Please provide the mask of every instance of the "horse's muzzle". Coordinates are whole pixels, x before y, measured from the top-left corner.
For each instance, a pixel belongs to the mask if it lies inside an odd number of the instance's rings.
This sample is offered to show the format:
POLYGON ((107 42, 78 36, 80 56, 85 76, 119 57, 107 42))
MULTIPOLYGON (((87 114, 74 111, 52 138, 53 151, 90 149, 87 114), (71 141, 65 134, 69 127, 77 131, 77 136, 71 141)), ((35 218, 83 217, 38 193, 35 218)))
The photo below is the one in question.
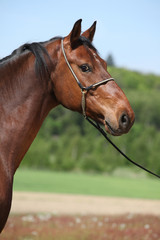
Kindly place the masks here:
POLYGON ((128 132, 132 126, 134 122, 135 119, 134 114, 133 112, 131 116, 127 115, 129 114, 123 113, 122 113, 119 118, 119 120, 117 124, 118 126, 115 127, 115 125, 111 123, 112 122, 106 119, 105 122, 105 127, 106 131, 110 133, 110 134, 115 136, 119 136, 128 132))

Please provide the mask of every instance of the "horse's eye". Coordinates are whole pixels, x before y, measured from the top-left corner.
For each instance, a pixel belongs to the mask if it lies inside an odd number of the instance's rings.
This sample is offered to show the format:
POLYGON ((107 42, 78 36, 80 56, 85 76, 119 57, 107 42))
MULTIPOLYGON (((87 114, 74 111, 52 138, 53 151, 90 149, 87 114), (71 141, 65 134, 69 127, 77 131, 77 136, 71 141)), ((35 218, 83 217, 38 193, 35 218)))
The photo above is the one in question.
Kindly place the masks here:
POLYGON ((88 64, 84 64, 80 66, 81 71, 84 72, 91 72, 91 68, 88 64))

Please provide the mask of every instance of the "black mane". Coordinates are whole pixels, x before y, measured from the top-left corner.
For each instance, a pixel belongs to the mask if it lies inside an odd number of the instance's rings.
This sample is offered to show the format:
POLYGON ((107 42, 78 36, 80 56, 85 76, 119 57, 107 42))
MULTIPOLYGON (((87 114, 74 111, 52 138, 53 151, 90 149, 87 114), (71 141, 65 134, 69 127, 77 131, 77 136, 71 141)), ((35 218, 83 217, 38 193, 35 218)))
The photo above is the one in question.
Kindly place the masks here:
POLYGON ((46 43, 57 40, 57 39, 61 39, 61 37, 55 37, 53 38, 48 41, 43 42, 39 42, 35 43, 37 42, 23 44, 23 45, 16 49, 9 55, 1 59, 0 60, 0 64, 5 63, 10 60, 11 60, 15 57, 18 57, 19 56, 27 50, 31 51, 34 55, 38 57, 38 52, 40 53, 42 49, 42 52, 47 52, 44 46, 46 43))
POLYGON ((50 71, 52 64, 52 62, 48 53, 45 47, 40 43, 30 43, 32 44, 27 44, 23 45, 23 52, 27 50, 31 52, 32 52, 35 57, 36 61, 35 62, 35 69, 37 77, 41 76, 40 77, 41 79, 46 78, 50 78, 50 71))
POLYGON ((41 78, 39 79, 47 78, 49 79, 50 77, 51 67, 53 67, 53 64, 47 51, 44 45, 51 41, 54 41, 60 38, 61 37, 55 37, 48 41, 44 42, 39 42, 27 43, 21 46, 12 52, 11 55, 8 56, 0 60, 0 67, 6 65, 4 64, 10 63, 16 59, 16 58, 21 56, 23 54, 31 52, 35 57, 35 69, 37 77, 41 78))

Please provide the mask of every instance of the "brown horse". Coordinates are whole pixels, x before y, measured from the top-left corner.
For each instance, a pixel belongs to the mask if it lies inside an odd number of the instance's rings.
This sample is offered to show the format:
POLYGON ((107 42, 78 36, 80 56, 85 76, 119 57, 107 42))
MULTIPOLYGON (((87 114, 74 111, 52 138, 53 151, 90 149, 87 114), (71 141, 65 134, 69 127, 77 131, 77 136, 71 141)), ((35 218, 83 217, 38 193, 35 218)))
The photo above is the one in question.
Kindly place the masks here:
POLYGON ((85 32, 81 35, 81 20, 77 20, 70 34, 64 38, 57 37, 46 42, 40 43, 25 44, 16 50, 9 56, 0 61, 0 232, 4 228, 11 206, 12 194, 13 176, 21 161, 35 137, 50 110, 60 104, 67 108, 84 114, 84 115, 93 119, 97 122, 104 124, 107 132, 113 135, 120 135, 129 131, 134 121, 134 113, 125 95, 107 71, 107 66, 105 61, 101 59, 92 44, 96 26, 96 22, 85 32))

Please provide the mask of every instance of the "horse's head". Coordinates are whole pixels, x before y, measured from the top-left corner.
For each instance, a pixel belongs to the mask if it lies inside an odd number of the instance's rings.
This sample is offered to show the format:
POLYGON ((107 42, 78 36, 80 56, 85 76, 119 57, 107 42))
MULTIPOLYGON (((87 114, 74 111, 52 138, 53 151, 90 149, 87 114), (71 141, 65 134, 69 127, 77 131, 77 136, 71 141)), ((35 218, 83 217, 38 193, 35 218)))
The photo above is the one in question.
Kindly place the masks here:
POLYGON ((101 59, 96 50, 92 44, 96 26, 96 22, 86 31, 81 35, 81 20, 78 20, 75 24, 70 34, 61 41, 61 47, 58 53, 58 58, 59 60, 56 67, 55 74, 56 79, 54 82, 54 89, 55 95, 59 103, 72 110, 80 112, 96 121, 105 125, 106 131, 113 135, 120 135, 124 133, 127 133, 133 124, 134 120, 134 113, 126 96, 107 71, 107 65, 105 61, 101 59))

